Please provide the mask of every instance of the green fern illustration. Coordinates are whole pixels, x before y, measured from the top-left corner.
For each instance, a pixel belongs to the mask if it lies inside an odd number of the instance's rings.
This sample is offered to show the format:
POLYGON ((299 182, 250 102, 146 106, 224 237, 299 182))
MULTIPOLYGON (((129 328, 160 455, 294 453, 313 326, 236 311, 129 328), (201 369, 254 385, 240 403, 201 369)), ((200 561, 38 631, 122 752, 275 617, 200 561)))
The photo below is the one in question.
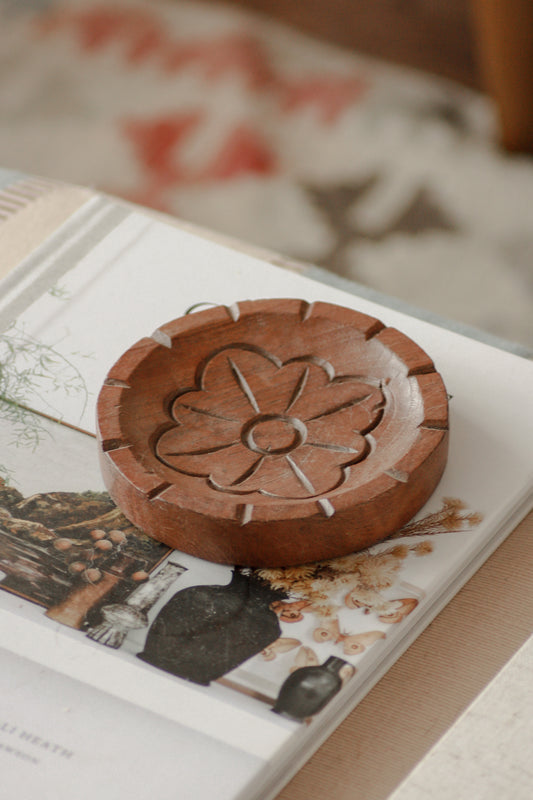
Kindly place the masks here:
MULTIPOLYGON (((49 434, 44 422, 44 417, 31 410, 32 401, 38 400, 50 407, 50 416, 57 416, 46 398, 55 391, 60 390, 66 395, 80 394, 83 399, 83 411, 87 401, 87 389, 82 375, 76 366, 66 357, 51 346, 41 342, 13 323, 6 331, 0 334, 0 418, 8 422, 11 426, 13 437, 9 444, 35 449, 44 436, 49 434)), ((6 465, 0 462, 0 475, 7 480, 12 479, 12 472, 6 465)))

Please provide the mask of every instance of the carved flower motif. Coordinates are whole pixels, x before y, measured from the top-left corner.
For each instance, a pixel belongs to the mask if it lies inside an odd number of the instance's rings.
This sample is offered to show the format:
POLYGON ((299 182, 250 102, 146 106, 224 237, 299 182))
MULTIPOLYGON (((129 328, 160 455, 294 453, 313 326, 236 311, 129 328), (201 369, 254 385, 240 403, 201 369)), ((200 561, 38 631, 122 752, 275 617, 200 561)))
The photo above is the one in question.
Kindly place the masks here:
POLYGON ((200 364, 197 371, 196 387, 181 391, 171 405, 171 415, 176 424, 161 434, 156 443, 156 456, 169 467, 181 473, 205 479, 213 489, 239 495, 247 495, 255 492, 285 499, 308 499, 328 493, 345 482, 350 466, 366 458, 370 449, 366 436, 379 422, 385 402, 379 381, 359 376, 337 375, 329 362, 310 355, 293 358, 284 363, 275 356, 253 345, 236 344, 219 348, 200 364))

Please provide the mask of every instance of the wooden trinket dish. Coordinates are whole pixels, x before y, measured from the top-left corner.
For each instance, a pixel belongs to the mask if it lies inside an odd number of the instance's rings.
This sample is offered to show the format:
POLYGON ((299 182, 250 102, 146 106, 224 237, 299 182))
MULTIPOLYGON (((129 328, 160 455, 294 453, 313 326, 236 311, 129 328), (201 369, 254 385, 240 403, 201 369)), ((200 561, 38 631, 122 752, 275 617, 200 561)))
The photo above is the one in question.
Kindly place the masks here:
POLYGON ((153 537, 177 549, 215 562, 259 566, 277 566, 304 563, 343 555, 381 541, 408 521, 432 494, 446 465, 448 442, 448 404, 445 386, 430 357, 411 339, 374 318, 340 306, 294 299, 267 299, 211 308, 174 320, 132 346, 109 371, 98 400, 98 432, 102 473, 112 498, 130 520, 153 537))

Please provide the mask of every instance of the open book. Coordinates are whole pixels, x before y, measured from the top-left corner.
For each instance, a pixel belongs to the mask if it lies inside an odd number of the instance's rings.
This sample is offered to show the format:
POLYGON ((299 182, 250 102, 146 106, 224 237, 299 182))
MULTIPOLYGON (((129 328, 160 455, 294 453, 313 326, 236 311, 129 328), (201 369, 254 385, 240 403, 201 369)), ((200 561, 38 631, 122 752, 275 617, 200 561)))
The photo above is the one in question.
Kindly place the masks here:
POLYGON ((106 798, 270 798, 277 792, 533 506, 532 420, 533 364, 521 358, 291 272, 101 198, 90 200, 36 251, 5 278, 0 289, 1 353, 4 378, 0 423, 0 602, 2 717, 0 721, 0 760, 6 795, 35 796, 44 790, 58 799, 106 798), (282 569, 244 569, 205 562, 157 543, 135 528, 110 501, 100 476, 95 435, 95 401, 107 371, 123 351, 162 324, 206 303, 226 304, 259 297, 290 297, 335 303, 359 310, 405 332, 431 355, 450 393, 450 452, 445 474, 429 502, 406 527, 367 551, 324 562, 282 569))

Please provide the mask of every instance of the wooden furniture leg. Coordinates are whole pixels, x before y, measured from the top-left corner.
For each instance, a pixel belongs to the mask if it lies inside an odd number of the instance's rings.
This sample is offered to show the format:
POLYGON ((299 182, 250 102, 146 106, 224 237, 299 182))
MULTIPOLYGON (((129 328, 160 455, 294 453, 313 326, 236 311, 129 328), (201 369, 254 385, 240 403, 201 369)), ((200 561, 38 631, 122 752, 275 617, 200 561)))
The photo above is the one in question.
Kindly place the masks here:
POLYGON ((509 150, 516 151, 533 152, 533 2, 529 0, 472 0, 472 12, 476 44, 487 90, 497 103, 501 127, 501 144, 509 150))

